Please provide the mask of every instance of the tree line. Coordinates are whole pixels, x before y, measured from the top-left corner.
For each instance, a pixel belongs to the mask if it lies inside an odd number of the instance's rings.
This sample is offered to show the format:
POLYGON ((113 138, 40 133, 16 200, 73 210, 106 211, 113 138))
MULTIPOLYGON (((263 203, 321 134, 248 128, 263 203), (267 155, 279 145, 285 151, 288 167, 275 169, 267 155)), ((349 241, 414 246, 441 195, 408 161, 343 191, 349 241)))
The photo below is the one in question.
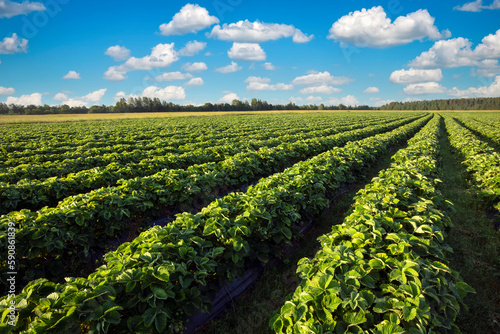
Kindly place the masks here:
POLYGON ((472 98, 454 99, 434 100, 430 100, 407 102, 394 102, 384 105, 379 108, 381 110, 500 110, 500 97, 494 98, 472 98))
POLYGON ((27 106, 12 104, 0 103, 0 115, 32 115, 55 114, 79 114, 102 113, 129 113, 152 112, 185 112, 192 111, 196 112, 219 111, 256 111, 279 110, 500 110, 500 98, 474 98, 462 99, 430 100, 407 102, 392 102, 377 108, 366 105, 356 106, 346 106, 342 104, 326 106, 322 104, 297 105, 292 102, 285 104, 273 104, 254 98, 249 101, 233 100, 231 104, 227 103, 212 103, 208 102, 202 105, 180 105, 154 98, 143 97, 131 98, 127 99, 123 98, 111 106, 101 105, 95 105, 90 107, 82 106, 71 107, 67 105, 50 106, 46 104, 42 106, 31 105, 27 106))
POLYGON ((89 108, 84 106, 72 107, 66 105, 50 106, 46 104, 42 106, 31 105, 26 107, 20 105, 0 103, 0 114, 21 115, 62 114, 110 113, 130 113, 153 112, 185 112, 192 111, 196 112, 217 111, 253 111, 276 110, 370 110, 374 109, 366 105, 358 106, 346 106, 342 104, 335 106, 326 106, 323 104, 318 105, 312 104, 299 106, 292 102, 285 104, 272 104, 255 98, 250 101, 233 100, 231 104, 227 103, 207 103, 198 106, 190 105, 181 105, 161 100, 157 98, 140 97, 132 98, 127 99, 123 98, 116 102, 116 104, 111 106, 101 105, 94 105, 89 108))

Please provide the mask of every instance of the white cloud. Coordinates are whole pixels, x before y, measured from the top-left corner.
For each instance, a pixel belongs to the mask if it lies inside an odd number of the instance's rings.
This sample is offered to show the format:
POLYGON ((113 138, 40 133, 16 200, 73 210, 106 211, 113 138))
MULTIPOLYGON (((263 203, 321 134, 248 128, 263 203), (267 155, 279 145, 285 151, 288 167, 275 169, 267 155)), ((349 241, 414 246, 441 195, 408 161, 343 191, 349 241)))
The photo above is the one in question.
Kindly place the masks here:
POLYGON ((387 99, 389 100, 383 100, 377 97, 375 98, 370 98, 371 101, 373 101, 373 106, 378 107, 388 104, 392 102, 395 102, 395 100, 387 99))
POLYGON ((201 51, 206 48, 207 44, 208 43, 203 42, 199 42, 195 40, 196 41, 191 41, 186 44, 185 47, 179 50, 179 55, 184 56, 193 56, 197 54, 201 51))
POLYGON ((111 57, 116 61, 122 61, 126 60, 131 57, 130 56, 130 50, 124 47, 117 45, 108 48, 105 54, 111 57))
POLYGON ((316 86, 308 87, 304 88, 299 91, 300 94, 331 94, 341 92, 341 89, 332 86, 326 85, 319 85, 321 86, 316 86))
POLYGON ((67 94, 60 92, 61 93, 58 93, 54 96, 53 100, 56 101, 64 101, 69 99, 67 95, 67 94))
POLYGON ((487 59, 480 62, 477 69, 472 69, 471 72, 472 77, 473 76, 488 77, 494 77, 499 74, 500 74, 500 68, 499 61, 496 59, 487 59))
POLYGON ((215 69, 216 72, 225 73, 223 74, 230 73, 231 73, 242 70, 244 68, 240 66, 235 62, 233 61, 232 60, 231 64, 220 68, 215 69))
POLYGON ((13 88, 9 88, 0 86, 0 95, 10 95, 15 94, 15 89, 13 88))
POLYGON ((227 103, 231 104, 233 100, 240 100, 239 96, 235 93, 231 92, 229 92, 221 98, 220 97, 219 102, 223 103, 227 103))
POLYGON ((331 98, 325 101, 324 102, 325 105, 337 105, 342 104, 346 106, 355 106, 359 105, 359 101, 358 100, 355 96, 351 95, 348 95, 339 99, 337 98, 331 98))
POLYGON ((460 5, 456 6, 453 8, 454 10, 472 12, 479 12, 483 9, 482 0, 476 0, 478 1, 470 2, 469 2, 461 6, 460 5))
POLYGON ((323 101, 323 98, 318 96, 308 96, 305 100, 308 102, 313 103, 317 103, 323 101))
POLYGON ((370 9, 363 9, 360 11, 356 11, 342 17, 332 25, 327 38, 361 47, 384 48, 411 43, 416 40, 421 40, 428 38, 432 40, 436 40, 450 37, 450 31, 445 31, 440 33, 438 29, 434 24, 435 19, 431 17, 427 10, 419 10, 406 16, 400 16, 393 23, 381 6, 377 6, 370 9))
POLYGON ((105 79, 113 81, 120 81, 125 79, 126 72, 137 70, 150 70, 156 68, 161 68, 170 66, 171 64, 179 59, 177 52, 174 49, 174 43, 169 44, 157 44, 152 50, 151 54, 141 58, 131 57, 124 64, 117 66, 112 66, 105 72, 104 77, 105 79))
POLYGON ((369 87, 363 91, 365 92, 363 93, 368 94, 372 94, 379 93, 380 91, 378 87, 369 87))
POLYGON ((282 91, 289 90, 293 89, 293 86, 288 84, 281 83, 275 84, 270 84, 271 80, 272 79, 250 76, 252 77, 248 77, 245 81, 248 84, 246 88, 251 91, 282 91))
POLYGON ((36 11, 45 11, 46 9, 42 3, 36 2, 23 1, 22 3, 19 3, 8 0, 2 0, 0 3, 0 18, 10 18, 14 16, 21 15, 26 15, 31 12, 36 11))
POLYGON ((127 97, 126 93, 123 91, 118 92, 116 95, 115 93, 114 99, 117 101, 123 98, 126 99, 127 97))
POLYGON ((475 49, 472 49, 472 42, 465 38, 457 38, 446 40, 436 42, 429 50, 424 52, 419 56, 410 62, 410 66, 418 68, 452 68, 468 66, 480 66, 482 61, 489 59, 495 59, 500 58, 500 28, 495 34, 491 34, 483 38, 481 43, 477 45, 475 49))
POLYGON ((266 59, 266 54, 259 44, 255 43, 238 43, 234 42, 232 48, 228 52, 229 58, 238 60, 247 61, 262 61, 266 59))
POLYGON ((437 94, 446 92, 446 88, 440 85, 439 83, 435 82, 427 82, 425 83, 411 84, 405 87, 403 91, 407 94, 412 95, 437 94))
POLYGON ((122 71, 116 67, 110 67, 104 74, 104 78, 111 81, 121 81, 126 79, 125 73, 126 75, 127 71, 125 70, 122 71))
POLYGON ((441 81, 443 77, 441 69, 435 69, 427 70, 410 68, 409 70, 404 70, 404 69, 393 72, 390 77, 390 81, 393 83, 403 84, 407 84, 427 82, 436 82, 441 81))
POLYGON ((27 51, 28 44, 28 40, 23 38, 19 39, 16 33, 13 33, 12 37, 5 37, 2 42, 1 40, 0 43, 0 54, 26 53, 27 51))
POLYGON ((496 9, 500 9, 500 0, 494 0, 491 5, 487 6, 484 6, 482 0, 476 0, 478 1, 468 2, 461 6, 455 6, 453 9, 455 10, 469 12, 480 12, 484 9, 494 10, 496 9))
POLYGON ((212 25, 219 23, 219 19, 214 16, 210 16, 207 9, 196 4, 186 4, 179 12, 175 14, 169 23, 160 25, 160 30, 162 35, 181 35, 189 33, 195 33, 212 25))
POLYGON ((194 76, 189 73, 182 73, 178 71, 174 72, 166 72, 158 76, 153 79, 155 81, 161 82, 162 81, 169 81, 182 80, 189 79, 193 77, 194 76))
POLYGON ((28 106, 29 105, 42 105, 42 94, 40 93, 34 93, 30 95, 23 95, 20 97, 13 97, 11 96, 7 97, 6 104, 12 104, 28 106))
POLYGON ((63 79, 81 79, 81 78, 80 74, 75 71, 71 70, 64 76, 63 75, 63 79))
MULTIPOLYGON (((95 105, 93 104, 98 104, 100 101, 104 96, 107 90, 108 89, 102 89, 95 91, 81 97, 77 97, 69 98, 65 100, 62 100, 61 104, 70 106, 71 107, 75 107, 88 106, 88 104, 95 105)), ((54 98, 54 100, 60 100, 55 98, 58 97, 56 98, 61 98, 66 94, 62 93, 58 93, 54 98)))
POLYGON ((329 72, 325 71, 326 72, 309 72, 312 73, 304 76, 296 77, 292 82, 293 85, 302 86, 329 85, 327 84, 338 85, 344 85, 349 83, 353 81, 352 79, 345 77, 336 77, 332 76, 329 72))
POLYGON ((284 38, 293 37, 293 42, 298 43, 302 43, 309 42, 314 36, 308 36, 292 25, 270 23, 266 23, 258 21, 252 22, 247 20, 236 22, 238 23, 224 24, 222 27, 217 24, 207 36, 211 38, 216 38, 222 40, 236 42, 257 43, 284 38))
POLYGON ((185 63, 181 68, 188 72, 200 72, 208 69, 207 65, 203 62, 197 62, 193 63, 185 63))
POLYGON ((447 92, 449 96, 465 98, 466 97, 474 98, 479 97, 500 97, 500 76, 497 76, 494 82, 489 86, 482 86, 477 88, 471 87, 465 90, 461 90, 455 87, 447 92))
POLYGON ((203 79, 200 77, 195 77, 188 81, 185 85, 187 87, 202 86, 204 83, 203 79))
POLYGON ((273 63, 267 62, 262 65, 266 70, 271 71, 277 70, 277 67, 272 64, 273 63))
POLYGON ((114 98, 116 100, 123 98, 127 99, 128 98, 135 98, 144 97, 153 98, 157 98, 161 100, 184 100, 186 96, 184 88, 179 86, 169 86, 162 88, 155 86, 149 86, 144 89, 140 94, 135 95, 131 94, 127 96, 125 92, 121 91, 116 94, 114 98))

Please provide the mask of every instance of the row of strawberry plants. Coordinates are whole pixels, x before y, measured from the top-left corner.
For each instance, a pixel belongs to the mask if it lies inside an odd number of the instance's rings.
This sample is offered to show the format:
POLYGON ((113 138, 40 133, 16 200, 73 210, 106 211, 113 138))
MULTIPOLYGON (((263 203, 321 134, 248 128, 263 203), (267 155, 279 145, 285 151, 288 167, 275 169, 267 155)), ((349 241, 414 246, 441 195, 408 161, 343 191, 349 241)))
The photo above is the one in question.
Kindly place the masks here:
POLYGON ((446 126, 449 136, 450 143, 463 157, 463 162, 466 166, 469 174, 477 190, 478 194, 487 207, 494 207, 500 212, 500 182, 499 178, 500 172, 500 155, 490 146, 475 136, 472 132, 458 124, 453 118, 446 117, 446 126))
MULTIPOLYGON (((310 134, 309 136, 326 134, 317 131, 323 130, 327 131, 332 128, 336 129, 351 124, 357 124, 349 120, 342 122, 336 122, 336 126, 332 126, 330 122, 323 122, 314 126, 305 126, 302 128, 271 128, 264 131, 258 130, 248 133, 242 133, 236 132, 231 136, 225 133, 223 135, 219 134, 218 139, 214 138, 192 143, 183 143, 178 147, 179 142, 175 140, 168 142, 159 142, 154 144, 155 149, 149 149, 145 147, 138 150, 128 151, 114 151, 116 147, 108 148, 114 153, 108 153, 103 155, 98 152, 87 152, 79 155, 75 152, 71 153, 73 158, 64 160, 62 156, 55 160, 42 155, 34 156, 27 161, 16 159, 11 160, 12 163, 17 163, 16 167, 4 168, 0 174, 0 181, 8 183, 15 183, 24 178, 34 179, 38 179, 56 176, 61 176, 97 167, 104 167, 110 163, 139 163, 142 159, 147 159, 153 156, 162 156, 166 154, 181 154, 189 152, 195 149, 209 148, 226 142, 234 144, 236 141, 247 142, 249 147, 256 146, 255 140, 260 140, 287 135, 307 134, 311 132, 316 132, 316 134, 310 134), (36 160, 41 159, 45 161, 36 160)), ((368 121, 373 119, 370 117, 368 121)))
POLYGON ((358 193, 350 213, 341 225, 334 225, 331 232, 319 238, 322 247, 313 259, 305 258, 299 261, 297 271, 302 281, 300 285, 279 311, 271 318, 270 325, 276 333, 431 333, 459 332, 454 322, 462 307, 466 309, 463 298, 474 290, 461 280, 458 273, 447 266, 446 256, 451 249, 444 242, 444 229, 452 223, 448 215, 450 206, 437 189, 437 161, 441 116, 436 117, 410 141, 408 147, 397 152, 390 168, 382 171, 371 183, 358 193))
POLYGON ((368 121, 358 123, 354 125, 311 131, 278 137, 262 140, 253 140, 243 137, 238 140, 231 140, 231 145, 224 141, 221 145, 209 147, 196 148, 181 155, 171 154, 142 160, 137 163, 130 162, 110 164, 104 167, 97 167, 70 174, 64 177, 55 177, 37 180, 23 180, 14 184, 0 183, 0 214, 22 209, 39 209, 44 206, 52 206, 65 197, 87 192, 105 186, 114 186, 118 180, 151 175, 159 172, 164 169, 184 169, 192 165, 220 161, 243 151, 258 149, 262 147, 274 147, 284 142, 291 143, 306 139, 331 135, 341 132, 366 127, 375 123, 368 121))
MULTIPOLYGON (((214 139, 220 139, 236 135, 245 135, 251 133, 257 134, 259 133, 272 134, 275 130, 282 129, 286 129, 291 130, 300 128, 311 129, 330 126, 333 119, 337 119, 337 117, 331 117, 329 118, 320 118, 318 122, 304 122, 304 125, 297 126, 277 121, 268 120, 264 129, 259 125, 260 119, 256 119, 248 124, 231 127, 224 123, 220 125, 214 125, 211 129, 207 130, 201 126, 205 123, 200 123, 198 127, 181 135, 167 136, 163 135, 161 131, 157 134, 150 134, 144 138, 125 145, 119 140, 104 140, 107 144, 102 147, 90 148, 83 144, 76 146, 72 146, 72 140, 60 141, 54 152, 53 148, 55 144, 50 145, 44 144, 44 138, 43 134, 39 139, 39 148, 33 148, 31 147, 21 152, 0 152, 0 157, 2 161, 2 165, 7 166, 18 163, 25 163, 38 161, 59 160, 63 160, 79 154, 78 157, 82 157, 85 152, 95 156, 96 155, 120 151, 120 152, 129 151, 138 148, 144 149, 148 147, 152 150, 155 145, 165 144, 167 141, 169 146, 175 146, 214 139)), ((88 139, 88 145, 95 145, 96 139, 88 139)), ((58 141, 51 138, 53 142, 58 143, 58 141)), ((100 139, 99 143, 104 142, 100 139)))
MULTIPOLYGON (((126 231, 131 222, 140 220, 144 221, 161 215, 165 208, 173 208, 181 204, 190 207, 199 202, 207 202, 213 198, 218 190, 228 185, 234 186, 246 183, 282 170, 293 163, 344 144, 396 128, 412 120, 404 120, 382 125, 377 125, 322 138, 315 138, 290 144, 285 143, 273 148, 261 148, 260 150, 241 153, 218 163, 210 163, 192 166, 185 170, 165 170, 151 176, 119 181, 120 186, 103 188, 87 193, 69 197, 60 202, 57 208, 46 207, 36 212, 25 210, 10 213, 0 218, 0 225, 3 229, 13 224, 17 227, 16 234, 17 245, 16 250, 21 259, 20 268, 40 268, 49 260, 60 258, 73 258, 77 255, 80 259, 88 259, 90 250, 97 252, 119 233, 126 231)), ((7 246, 7 235, 0 235, 0 245, 7 246)))
POLYGON ((500 145, 500 128, 479 122, 473 118, 463 117, 453 117, 460 121, 464 125, 469 129, 475 131, 496 143, 500 145))
MULTIPOLYGON (((189 316, 197 308, 208 312, 214 294, 225 281, 230 281, 256 260, 266 261, 270 255, 279 255, 284 246, 289 244, 301 221, 317 214, 328 205, 326 194, 337 189, 347 180, 354 180, 359 171, 373 162, 391 146, 403 142, 414 134, 429 120, 430 116, 399 127, 392 131, 354 142, 349 142, 345 147, 332 149, 309 160, 300 162, 281 173, 275 174, 250 187, 246 193, 233 193, 213 202, 198 214, 181 213, 175 221, 164 227, 156 226, 143 233, 132 242, 123 244, 115 251, 108 253, 105 257, 106 264, 87 278, 69 278, 65 284, 55 284, 42 279, 30 283, 13 299, 19 312, 16 327, 6 329, 31 333, 78 332, 83 328, 94 332, 133 333, 171 333, 181 331, 189 316)), ((8 313, 9 298, 3 298, 0 302, 0 312, 4 315, 8 313)))

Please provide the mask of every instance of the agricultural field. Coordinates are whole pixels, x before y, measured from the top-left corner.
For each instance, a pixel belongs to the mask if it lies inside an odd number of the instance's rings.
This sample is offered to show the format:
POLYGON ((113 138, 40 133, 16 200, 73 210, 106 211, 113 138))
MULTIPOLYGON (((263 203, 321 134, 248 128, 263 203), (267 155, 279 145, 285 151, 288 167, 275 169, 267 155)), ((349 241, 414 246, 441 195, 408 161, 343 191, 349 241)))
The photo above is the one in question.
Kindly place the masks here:
POLYGON ((184 333, 448 333, 491 333, 500 331, 499 223, 500 219, 500 113, 467 112, 310 112, 304 113, 204 115, 200 117, 145 118, 42 123, 31 120, 0 125, 0 261, 3 268, 0 303, 0 333, 184 333), (217 308, 214 299, 256 266, 264 273, 238 298, 228 297, 229 307, 194 327, 201 315, 217 308))

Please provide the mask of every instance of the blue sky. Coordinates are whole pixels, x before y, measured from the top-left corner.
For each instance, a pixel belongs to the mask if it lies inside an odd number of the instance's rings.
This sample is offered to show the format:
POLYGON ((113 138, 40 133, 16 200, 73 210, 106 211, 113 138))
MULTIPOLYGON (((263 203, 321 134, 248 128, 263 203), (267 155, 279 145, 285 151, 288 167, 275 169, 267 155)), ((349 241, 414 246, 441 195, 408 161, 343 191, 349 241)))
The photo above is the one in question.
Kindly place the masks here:
POLYGON ((190 2, 158 0, 88 1, 63 0, 20 1, 0 0, 0 102, 23 104, 67 104, 71 106, 115 103, 120 97, 141 96, 156 97, 179 104, 195 104, 228 102, 256 98, 275 103, 319 104, 334 105, 340 104, 378 106, 387 102, 470 97, 500 96, 500 0, 456 1, 309 1, 305 2, 246 0, 217 0, 190 2))

